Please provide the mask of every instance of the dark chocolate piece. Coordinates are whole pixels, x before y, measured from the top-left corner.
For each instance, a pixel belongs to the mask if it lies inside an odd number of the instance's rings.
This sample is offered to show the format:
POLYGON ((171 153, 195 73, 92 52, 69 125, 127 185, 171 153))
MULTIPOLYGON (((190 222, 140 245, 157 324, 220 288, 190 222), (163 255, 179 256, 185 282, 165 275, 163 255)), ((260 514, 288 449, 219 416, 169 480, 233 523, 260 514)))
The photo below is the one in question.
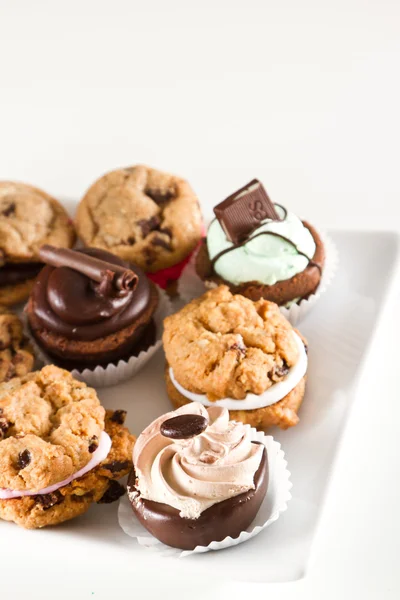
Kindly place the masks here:
POLYGON ((136 287, 138 283, 138 276, 132 269, 110 262, 105 261, 95 256, 73 250, 62 248, 58 248, 49 245, 45 245, 40 248, 39 253, 40 258, 47 264, 54 267, 66 267, 84 275, 93 281, 97 282, 103 286, 99 288, 99 292, 104 294, 105 291, 109 291, 109 286, 107 282, 112 282, 115 287, 118 291, 127 292, 133 291, 136 287))
POLYGON ((18 456, 18 469, 21 470, 25 468, 30 464, 31 460, 31 455, 30 450, 26 449, 22 451, 21 451, 18 456))
POLYGON ((225 233, 230 241, 236 244, 246 239, 265 219, 280 220, 273 204, 267 194, 262 184, 256 178, 227 198, 214 208, 214 212, 225 233))
POLYGON ((88 449, 89 453, 93 453, 98 449, 99 443, 98 437, 95 435, 89 440, 89 444, 88 449))
POLYGON ((198 519, 188 519, 181 517, 178 510, 166 504, 151 501, 140 497, 135 486, 135 471, 131 471, 128 481, 128 493, 132 493, 131 504, 135 515, 146 529, 158 539, 167 545, 185 550, 191 550, 198 546, 206 546, 213 541, 220 541, 229 536, 236 539, 242 531, 246 530, 253 521, 258 512, 267 491, 269 475, 268 462, 266 449, 264 447, 260 465, 254 477, 255 488, 231 498, 215 504, 203 512, 198 519))
POLYGON ((42 504, 43 510, 47 510, 51 508, 56 505, 60 504, 64 501, 64 497, 58 489, 54 492, 43 495, 43 494, 36 495, 33 497, 36 503, 42 504))
POLYGON ((16 206, 15 202, 11 202, 2 212, 1 214, 7 217, 8 217, 15 214, 16 206))
POLYGON ((104 503, 107 504, 117 501, 119 498, 125 494, 125 488, 117 481, 111 480, 108 488, 105 493, 102 497, 98 502, 100 504, 104 503))
POLYGON ((118 409, 120 410, 115 410, 110 418, 111 421, 118 424, 123 425, 125 422, 127 414, 127 411, 118 409))
POLYGON ((208 426, 208 419, 200 415, 190 414, 182 414, 164 421, 161 425, 160 431, 163 436, 172 439, 188 439, 201 434, 208 426))
POLYGON ((0 441, 5 438, 6 435, 11 426, 11 424, 5 417, 1 417, 0 420, 0 441))

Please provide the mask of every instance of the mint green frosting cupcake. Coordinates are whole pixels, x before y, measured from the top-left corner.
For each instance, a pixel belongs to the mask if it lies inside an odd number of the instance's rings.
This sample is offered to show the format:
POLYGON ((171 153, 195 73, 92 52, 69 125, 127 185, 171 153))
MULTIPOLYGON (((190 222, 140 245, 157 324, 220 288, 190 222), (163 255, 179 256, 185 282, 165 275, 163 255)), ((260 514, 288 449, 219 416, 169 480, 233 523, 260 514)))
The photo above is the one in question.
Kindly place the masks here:
POLYGON ((251 235, 249 239, 242 244, 237 246, 229 241, 218 220, 214 220, 209 227, 207 235, 207 247, 210 260, 214 261, 213 266, 215 273, 225 280, 236 286, 251 281, 255 281, 265 285, 273 285, 278 282, 289 279, 305 270, 315 254, 316 244, 310 231, 296 215, 275 204, 275 208, 281 220, 277 221, 266 219, 251 235))

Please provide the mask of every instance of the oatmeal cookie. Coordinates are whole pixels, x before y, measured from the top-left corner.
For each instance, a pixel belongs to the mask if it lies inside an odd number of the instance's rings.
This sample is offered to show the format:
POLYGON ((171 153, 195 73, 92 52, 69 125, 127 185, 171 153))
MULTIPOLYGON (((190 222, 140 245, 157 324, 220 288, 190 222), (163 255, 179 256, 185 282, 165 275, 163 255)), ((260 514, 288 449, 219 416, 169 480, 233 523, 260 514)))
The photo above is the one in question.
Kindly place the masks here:
POLYGON ((126 260, 136 263, 147 272, 152 273, 175 265, 187 257, 194 249, 201 238, 202 222, 198 200, 190 185, 184 179, 141 165, 113 171, 103 176, 91 186, 81 201, 76 214, 76 226, 79 235, 87 246, 94 246, 111 252, 126 260))
POLYGON ((31 371, 34 365, 34 360, 33 350, 26 337, 24 337, 22 324, 18 316, 10 312, 6 309, 0 306, 0 383, 7 381, 15 377, 22 377, 31 371))
POLYGON ((7 500, 0 500, 0 518, 14 522, 23 527, 30 529, 39 528, 64 522, 85 513, 93 502, 108 503, 118 500, 125 491, 117 480, 128 473, 132 465, 132 450, 135 439, 123 425, 125 417, 125 411, 107 411, 105 419, 105 429, 112 441, 112 446, 109 454, 105 460, 94 469, 82 477, 59 489, 52 493, 43 495, 29 496, 7 500))
POLYGON ((70 373, 49 364, 40 371, 31 373, 21 378, 16 378, 0 385, 0 487, 20 491, 28 490, 35 492, 64 480, 82 468, 90 461, 92 440, 99 439, 104 427, 105 410, 100 404, 95 390, 74 379, 70 373), (22 469, 20 467, 20 455, 28 453, 30 457, 29 464, 22 469))
POLYGON ((172 368, 177 381, 186 389, 195 393, 206 394, 210 401, 225 398, 244 399, 247 393, 261 394, 274 384, 282 380, 290 367, 294 365, 298 359, 298 350, 293 334, 293 329, 274 303, 263 300, 254 302, 240 295, 232 295, 227 286, 221 286, 194 300, 177 313, 165 319, 163 341, 167 361, 172 368))

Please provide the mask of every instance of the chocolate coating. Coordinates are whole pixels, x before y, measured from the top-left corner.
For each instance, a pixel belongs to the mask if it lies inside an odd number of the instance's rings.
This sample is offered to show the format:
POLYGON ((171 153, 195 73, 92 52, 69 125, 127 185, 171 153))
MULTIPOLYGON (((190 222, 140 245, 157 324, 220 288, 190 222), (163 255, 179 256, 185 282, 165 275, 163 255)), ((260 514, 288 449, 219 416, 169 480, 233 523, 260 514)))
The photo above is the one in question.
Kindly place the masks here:
MULTIPOLYGON (((240 533, 248 528, 257 514, 267 491, 269 475, 267 452, 264 448, 259 468, 254 477, 255 488, 231 498, 215 504, 203 512, 198 519, 188 519, 181 517, 178 510, 168 505, 143 499, 138 495, 131 500, 133 511, 143 526, 153 535, 162 542, 170 546, 186 550, 192 550, 197 546, 206 546, 213 541, 220 541, 229 536, 236 538, 240 533)), ((128 482, 128 493, 135 494, 135 473, 132 469, 128 482)))
POLYGON ((0 268, 0 286, 12 285, 26 281, 26 280, 35 278, 43 266, 41 263, 8 263, 0 268))
MULTIPOLYGON (((91 341, 112 334, 134 323, 146 310, 153 300, 152 295, 155 293, 143 271, 135 265, 134 270, 139 277, 137 287, 132 291, 102 295, 98 293, 96 286, 91 279, 81 273, 67 267, 54 268, 48 265, 43 268, 36 281, 31 296, 31 304, 34 316, 42 327, 52 332, 63 336, 69 339, 91 341)), ((78 251, 129 269, 131 265, 108 252, 98 249, 91 248, 78 251)))
POLYGON ((204 417, 200 415, 190 414, 184 414, 168 419, 161 424, 160 431, 163 436, 172 439, 189 439, 202 433, 208 427, 208 420, 204 417))

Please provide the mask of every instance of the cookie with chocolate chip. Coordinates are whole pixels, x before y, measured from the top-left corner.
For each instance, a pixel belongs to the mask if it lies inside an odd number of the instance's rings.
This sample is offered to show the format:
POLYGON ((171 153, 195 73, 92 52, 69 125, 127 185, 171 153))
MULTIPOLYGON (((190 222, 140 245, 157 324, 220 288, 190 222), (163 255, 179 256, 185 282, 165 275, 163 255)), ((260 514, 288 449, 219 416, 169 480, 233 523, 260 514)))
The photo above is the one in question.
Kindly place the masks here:
POLYGON ((78 233, 86 245, 108 250, 122 258, 137 264, 145 271, 153 274, 161 270, 171 268, 187 258, 197 245, 201 237, 202 221, 198 200, 189 183, 183 179, 146 166, 141 165, 113 171, 103 176, 91 186, 81 201, 76 214, 76 225, 78 233))
POLYGON ((26 184, 5 181, 0 183, 0 304, 9 306, 22 301, 29 295, 34 280, 42 265, 39 260, 38 251, 43 244, 48 243, 61 247, 72 247, 75 241, 74 227, 65 210, 56 200, 42 190, 26 184))
POLYGON ((167 392, 175 409, 191 401, 199 401, 208 406, 216 402, 229 409, 231 419, 242 421, 260 429, 276 425, 284 429, 297 424, 299 420, 298 411, 304 396, 307 366, 306 342, 284 317, 276 304, 263 299, 255 302, 241 295, 232 294, 227 286, 219 286, 186 305, 178 312, 165 319, 163 341, 167 363, 166 376, 167 392))
POLYGON ((117 499, 124 491, 117 481, 130 470, 134 438, 124 426, 125 411, 105 411, 98 400, 95 390, 74 379, 70 373, 51 365, 39 371, 0 385, 0 519, 13 521, 26 528, 36 528, 60 523, 86 512, 92 502, 111 502, 117 499))
POLYGON ((35 359, 34 358, 33 350, 27 338, 24 336, 22 324, 18 316, 12 313, 5 308, 0 306, 0 383, 7 381, 15 377, 20 377, 25 375, 33 369, 35 359))

